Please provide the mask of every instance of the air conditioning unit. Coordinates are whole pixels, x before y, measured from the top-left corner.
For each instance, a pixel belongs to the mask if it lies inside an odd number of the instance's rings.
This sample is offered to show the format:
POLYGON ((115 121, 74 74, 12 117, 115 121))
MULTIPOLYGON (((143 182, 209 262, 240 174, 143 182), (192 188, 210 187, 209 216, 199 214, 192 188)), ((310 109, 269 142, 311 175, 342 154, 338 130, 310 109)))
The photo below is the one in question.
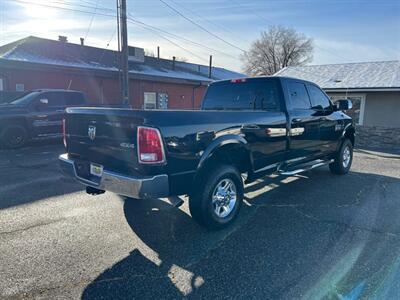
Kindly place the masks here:
POLYGON ((143 63, 145 58, 144 50, 143 48, 133 47, 129 46, 128 49, 128 55, 129 53, 128 59, 129 61, 143 63))

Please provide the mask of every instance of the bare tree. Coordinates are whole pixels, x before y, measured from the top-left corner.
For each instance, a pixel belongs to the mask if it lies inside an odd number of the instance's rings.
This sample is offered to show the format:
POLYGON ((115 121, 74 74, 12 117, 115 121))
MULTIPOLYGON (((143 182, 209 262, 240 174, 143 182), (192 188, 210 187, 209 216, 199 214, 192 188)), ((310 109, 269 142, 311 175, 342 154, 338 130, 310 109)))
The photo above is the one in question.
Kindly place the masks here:
POLYGON ((253 76, 271 75, 283 68, 289 66, 300 66, 312 61, 313 47, 313 42, 311 38, 309 38, 302 34, 297 32, 293 29, 280 26, 273 26, 267 31, 263 31, 260 38, 253 42, 249 51, 245 52, 241 57, 244 67, 243 69, 246 74, 253 76))
POLYGON ((145 49, 144 52, 145 52, 145 56, 151 57, 155 57, 155 55, 154 51, 147 49, 145 49))

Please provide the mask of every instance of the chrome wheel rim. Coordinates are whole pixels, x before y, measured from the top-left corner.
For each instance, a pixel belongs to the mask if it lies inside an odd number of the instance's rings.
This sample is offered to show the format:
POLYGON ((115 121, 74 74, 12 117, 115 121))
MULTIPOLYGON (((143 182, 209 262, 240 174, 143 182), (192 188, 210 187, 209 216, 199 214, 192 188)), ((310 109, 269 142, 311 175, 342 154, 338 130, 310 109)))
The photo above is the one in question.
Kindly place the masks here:
POLYGON ((237 199, 237 193, 236 186, 232 180, 227 178, 221 180, 216 186, 213 192, 212 199, 212 203, 214 212, 219 218, 223 218, 228 216, 233 210, 235 206, 237 199))
POLYGON ((6 135, 6 139, 7 139, 9 144, 13 146, 17 146, 22 143, 23 139, 22 135, 17 132, 19 131, 15 131, 15 130, 10 132, 6 135))
POLYGON ((347 148, 346 146, 343 152, 343 167, 346 168, 347 168, 350 163, 351 158, 351 154, 350 149, 347 145, 347 148))

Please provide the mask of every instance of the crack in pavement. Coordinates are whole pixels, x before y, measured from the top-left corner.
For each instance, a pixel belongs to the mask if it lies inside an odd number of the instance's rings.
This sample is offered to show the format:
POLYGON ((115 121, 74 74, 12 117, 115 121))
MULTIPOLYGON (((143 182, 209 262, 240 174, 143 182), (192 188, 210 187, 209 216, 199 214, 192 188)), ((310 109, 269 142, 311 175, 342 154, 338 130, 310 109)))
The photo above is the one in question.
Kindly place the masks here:
POLYGON ((68 218, 61 218, 46 222, 42 222, 23 228, 21 228, 9 231, 0 231, 0 235, 7 235, 16 233, 25 231, 36 228, 60 222, 67 219, 68 218))
POLYGON ((336 221, 324 220, 314 216, 305 213, 298 209, 294 207, 290 207, 293 209, 298 213, 304 217, 321 223, 330 224, 341 225, 346 227, 350 229, 354 229, 364 231, 371 232, 371 233, 387 235, 393 237, 398 237, 400 233, 396 233, 385 231, 377 230, 365 227, 353 225, 343 222, 336 221))

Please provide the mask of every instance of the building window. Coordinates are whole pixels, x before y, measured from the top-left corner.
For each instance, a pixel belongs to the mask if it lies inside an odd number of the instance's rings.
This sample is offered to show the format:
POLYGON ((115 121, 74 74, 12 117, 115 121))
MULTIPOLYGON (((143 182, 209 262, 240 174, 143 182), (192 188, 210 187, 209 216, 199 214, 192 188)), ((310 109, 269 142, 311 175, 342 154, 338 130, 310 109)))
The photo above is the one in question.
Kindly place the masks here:
POLYGON ((352 101, 353 107, 351 110, 346 111, 346 114, 353 118, 354 122, 359 125, 363 125, 364 108, 365 102, 365 95, 348 95, 347 97, 343 96, 335 95, 334 96, 330 96, 331 100, 334 102, 341 99, 349 99, 352 101))
POLYGON ((19 92, 23 92, 25 90, 24 85, 25 84, 22 84, 18 83, 20 84, 16 84, 16 91, 19 92))
POLYGON ((154 92, 144 92, 144 109, 156 109, 157 107, 157 94, 154 92))
POLYGON ((3 80, 4 79, 0 78, 0 91, 3 91, 4 89, 4 85, 3 80))

